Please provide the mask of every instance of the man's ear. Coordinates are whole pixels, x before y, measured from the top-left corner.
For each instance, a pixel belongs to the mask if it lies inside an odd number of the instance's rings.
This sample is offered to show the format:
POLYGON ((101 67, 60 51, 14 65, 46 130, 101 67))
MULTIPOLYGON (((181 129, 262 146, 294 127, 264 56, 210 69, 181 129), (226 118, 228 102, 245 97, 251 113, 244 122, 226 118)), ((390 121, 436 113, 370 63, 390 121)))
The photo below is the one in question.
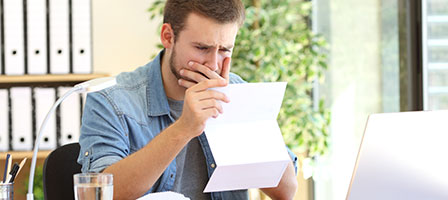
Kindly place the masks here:
POLYGON ((165 49, 171 49, 174 44, 174 32, 170 24, 166 23, 165 22, 162 26, 161 31, 161 42, 165 49))

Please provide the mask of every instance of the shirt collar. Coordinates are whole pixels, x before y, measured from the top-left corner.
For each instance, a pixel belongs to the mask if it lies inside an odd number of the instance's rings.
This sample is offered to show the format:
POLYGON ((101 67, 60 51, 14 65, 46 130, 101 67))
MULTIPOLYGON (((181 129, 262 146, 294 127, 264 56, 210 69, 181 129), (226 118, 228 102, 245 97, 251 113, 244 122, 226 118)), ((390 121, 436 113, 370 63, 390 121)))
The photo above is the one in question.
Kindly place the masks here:
POLYGON ((155 58, 152 62, 149 63, 148 85, 146 93, 147 93, 148 105, 148 116, 155 116, 168 115, 170 110, 162 79, 161 66, 161 60, 164 54, 164 50, 162 50, 155 58))

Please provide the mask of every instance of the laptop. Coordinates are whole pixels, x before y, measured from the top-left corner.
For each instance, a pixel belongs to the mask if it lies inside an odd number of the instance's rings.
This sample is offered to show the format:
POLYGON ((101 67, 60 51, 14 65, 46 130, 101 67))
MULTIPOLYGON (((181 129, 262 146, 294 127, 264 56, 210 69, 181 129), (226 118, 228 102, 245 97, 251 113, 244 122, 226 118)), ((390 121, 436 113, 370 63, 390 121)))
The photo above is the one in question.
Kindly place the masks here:
POLYGON ((357 159, 346 199, 353 200, 448 200, 448 110, 446 111, 428 111, 395 113, 373 114, 369 116, 360 147, 357 159))

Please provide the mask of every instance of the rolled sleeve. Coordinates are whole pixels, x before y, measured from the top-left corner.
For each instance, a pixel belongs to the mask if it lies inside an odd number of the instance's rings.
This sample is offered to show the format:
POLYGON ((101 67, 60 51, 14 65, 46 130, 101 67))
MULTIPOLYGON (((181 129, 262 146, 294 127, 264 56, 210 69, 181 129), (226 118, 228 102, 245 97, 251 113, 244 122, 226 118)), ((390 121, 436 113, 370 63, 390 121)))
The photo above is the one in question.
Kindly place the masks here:
POLYGON ((89 172, 100 173, 105 170, 104 169, 113 164, 121 160, 123 158, 116 156, 105 156, 107 157, 102 157, 91 163, 89 169, 86 171, 89 172))
POLYGON ((88 94, 86 101, 82 120, 81 133, 79 141, 81 148, 78 159, 78 163, 82 165, 82 172, 101 172, 109 166, 128 156, 130 151, 128 133, 120 112, 107 95, 106 93, 102 92, 88 94))
POLYGON ((287 150, 290 157, 294 165, 295 171, 296 176, 297 174, 297 161, 298 159, 296 155, 287 147, 287 150))

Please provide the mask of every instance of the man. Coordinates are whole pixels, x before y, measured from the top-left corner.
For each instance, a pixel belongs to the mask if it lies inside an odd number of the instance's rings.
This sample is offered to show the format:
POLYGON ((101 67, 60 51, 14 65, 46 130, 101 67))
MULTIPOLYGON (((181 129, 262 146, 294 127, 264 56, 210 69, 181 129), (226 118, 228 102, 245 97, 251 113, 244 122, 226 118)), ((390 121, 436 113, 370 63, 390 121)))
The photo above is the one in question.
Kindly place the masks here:
MULTIPOLYGON (((117 85, 96 93, 89 94, 84 111, 80 141, 81 149, 78 161, 82 166, 82 172, 99 172, 112 173, 114 177, 114 199, 135 199, 149 192, 170 191, 179 192, 192 199, 247 199, 247 190, 210 193, 202 192, 215 167, 214 160, 203 131, 208 118, 217 117, 224 111, 220 103, 230 101, 223 93, 207 89, 215 87, 223 87, 230 83, 244 83, 237 75, 230 73, 230 60, 237 31, 244 21, 244 7, 240 0, 215 1, 211 0, 168 0, 165 6, 164 21, 161 31, 161 39, 164 49, 153 61, 133 72, 120 74, 117 78, 117 85)), ((294 169, 295 162, 291 162, 288 166, 277 188, 267 188, 262 190, 274 199, 292 199, 297 187, 294 169)))

